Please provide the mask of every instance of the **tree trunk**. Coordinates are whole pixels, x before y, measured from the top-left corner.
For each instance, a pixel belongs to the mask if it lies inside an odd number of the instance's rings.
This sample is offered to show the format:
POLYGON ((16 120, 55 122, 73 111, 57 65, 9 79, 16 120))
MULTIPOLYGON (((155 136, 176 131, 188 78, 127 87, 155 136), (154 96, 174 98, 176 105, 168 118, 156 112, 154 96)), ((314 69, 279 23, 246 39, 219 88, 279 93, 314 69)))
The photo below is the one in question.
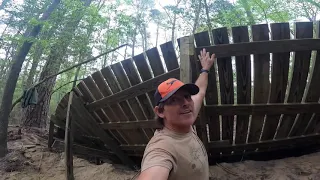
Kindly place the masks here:
POLYGON ((199 0, 198 3, 198 5, 195 11, 195 16, 193 28, 192 33, 195 34, 197 27, 198 27, 200 14, 201 8, 201 4, 202 4, 201 0, 199 0))
POLYGON ((241 0, 241 2, 246 12, 246 14, 249 20, 249 25, 254 25, 255 23, 254 17, 253 16, 249 5, 247 1, 248 0, 241 0))
POLYGON ((207 0, 204 0, 204 4, 206 13, 207 21, 207 25, 209 29, 208 33, 209 31, 209 36, 212 44, 214 41, 212 33, 212 29, 211 22, 209 14, 209 8, 208 10, 207 0))
POLYGON ((156 48, 158 44, 159 30, 159 22, 157 25, 156 36, 156 41, 155 46, 156 48))
POLYGON ((174 14, 172 27, 171 32, 171 40, 173 44, 174 47, 175 45, 175 32, 176 18, 176 14, 174 14))
MULTIPOLYGON (((60 36, 57 40, 56 44, 52 46, 48 59, 40 75, 39 81, 45 78, 58 72, 63 61, 63 57, 65 56, 68 47, 71 41, 70 41, 73 37, 76 29, 84 14, 85 9, 91 4, 91 0, 86 0, 84 3, 84 7, 74 11, 71 16, 76 18, 71 20, 71 22, 67 22, 64 28, 61 32, 60 36)), ((48 119, 49 110, 51 95, 56 81, 56 77, 55 77, 48 80, 40 85, 36 88, 38 93, 38 104, 29 106, 25 109, 24 114, 23 125, 30 127, 45 127, 48 119)))
MULTIPOLYGON (((25 41, 22 46, 17 53, 13 62, 9 75, 4 91, 0 109, 0 157, 4 157, 6 155, 7 151, 7 135, 8 121, 12 103, 13 96, 21 68, 24 61, 33 43, 32 41, 25 41)), ((40 20, 43 21, 47 20, 51 14, 56 8, 60 2, 60 0, 53 0, 53 2, 43 14, 40 20)), ((35 26, 29 36, 30 37, 36 37, 39 33, 42 27, 40 23, 39 25, 35 26)))

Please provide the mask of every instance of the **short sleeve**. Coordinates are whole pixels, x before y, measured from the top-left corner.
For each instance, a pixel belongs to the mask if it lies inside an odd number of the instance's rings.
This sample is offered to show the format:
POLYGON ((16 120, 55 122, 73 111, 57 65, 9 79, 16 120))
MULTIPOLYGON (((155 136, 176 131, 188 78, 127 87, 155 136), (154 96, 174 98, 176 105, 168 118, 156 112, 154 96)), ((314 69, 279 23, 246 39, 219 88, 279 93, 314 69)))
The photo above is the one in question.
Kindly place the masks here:
POLYGON ((171 171, 174 166, 174 160, 171 154, 165 150, 160 148, 155 148, 145 153, 142 162, 141 167, 141 171, 143 171, 151 167, 156 166, 161 166, 167 168, 171 171))

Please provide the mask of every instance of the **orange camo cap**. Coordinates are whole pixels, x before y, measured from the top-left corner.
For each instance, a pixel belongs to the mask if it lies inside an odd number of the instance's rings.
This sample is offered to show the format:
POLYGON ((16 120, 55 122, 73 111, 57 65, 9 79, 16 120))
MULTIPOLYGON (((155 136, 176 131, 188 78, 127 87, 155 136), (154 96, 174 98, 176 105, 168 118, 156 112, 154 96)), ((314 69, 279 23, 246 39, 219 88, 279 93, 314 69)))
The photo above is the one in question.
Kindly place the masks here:
POLYGON ((157 89, 154 96, 155 100, 155 105, 157 105, 161 102, 165 101, 166 100, 170 97, 177 91, 181 88, 183 88, 187 90, 191 95, 194 95, 198 93, 199 91, 199 89, 197 85, 193 84, 186 84, 179 80, 174 78, 170 78, 160 84, 157 89))

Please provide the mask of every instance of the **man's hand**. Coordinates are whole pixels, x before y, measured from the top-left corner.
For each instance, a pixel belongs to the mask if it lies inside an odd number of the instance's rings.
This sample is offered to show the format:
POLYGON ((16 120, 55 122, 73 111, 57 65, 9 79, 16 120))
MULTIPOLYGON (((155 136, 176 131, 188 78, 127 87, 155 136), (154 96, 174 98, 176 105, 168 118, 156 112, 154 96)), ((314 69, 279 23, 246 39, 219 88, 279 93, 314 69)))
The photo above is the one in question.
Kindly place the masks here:
POLYGON ((206 70, 210 70, 210 69, 212 66, 215 58, 215 54, 212 54, 210 58, 210 56, 209 52, 206 52, 206 49, 202 49, 204 50, 200 51, 200 55, 198 55, 200 61, 203 69, 206 70))

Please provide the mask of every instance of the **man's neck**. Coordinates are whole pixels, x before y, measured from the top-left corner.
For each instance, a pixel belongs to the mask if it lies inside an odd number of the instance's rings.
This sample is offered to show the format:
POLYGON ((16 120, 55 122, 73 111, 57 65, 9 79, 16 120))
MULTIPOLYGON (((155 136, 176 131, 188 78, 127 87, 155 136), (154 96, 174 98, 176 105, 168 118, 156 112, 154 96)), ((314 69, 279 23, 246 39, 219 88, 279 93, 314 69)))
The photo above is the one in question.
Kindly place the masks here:
POLYGON ((164 126, 168 129, 175 132, 181 134, 188 133, 192 130, 191 128, 193 127, 189 126, 183 127, 179 126, 179 127, 171 125, 172 124, 165 124, 164 126))

